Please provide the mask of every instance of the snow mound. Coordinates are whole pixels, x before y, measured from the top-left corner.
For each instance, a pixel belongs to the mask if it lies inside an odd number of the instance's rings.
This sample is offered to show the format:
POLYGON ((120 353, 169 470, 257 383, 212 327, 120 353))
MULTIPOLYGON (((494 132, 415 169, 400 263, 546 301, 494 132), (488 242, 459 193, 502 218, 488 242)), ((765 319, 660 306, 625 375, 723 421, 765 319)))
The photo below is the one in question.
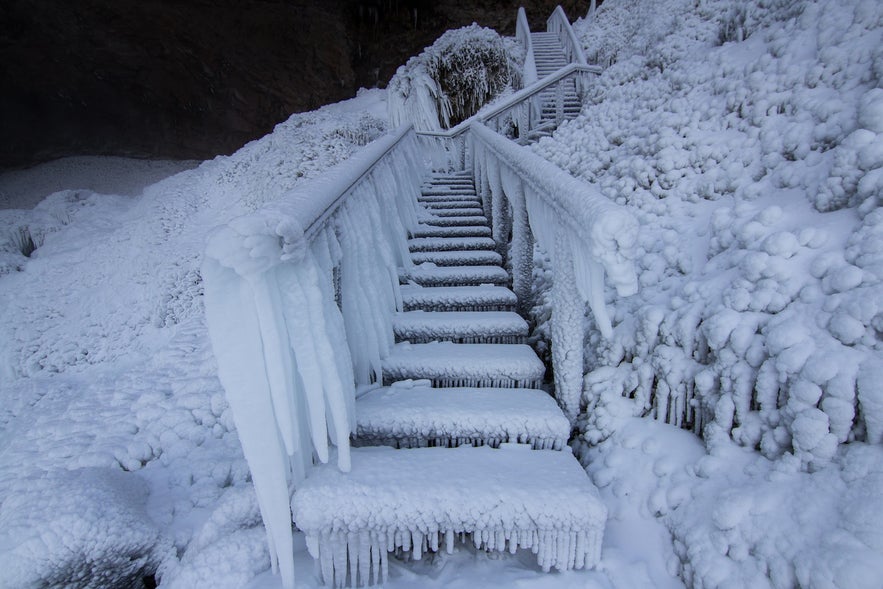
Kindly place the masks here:
POLYGON ((3 571, 4 583, 11 587, 75 587, 92 588, 139 585, 143 577, 154 574, 164 551, 171 550, 171 543, 163 540, 159 531, 145 512, 147 490, 143 480, 134 475, 111 469, 89 469, 70 471, 55 471, 38 478, 20 480, 4 499, 0 508, 0 567, 3 571))

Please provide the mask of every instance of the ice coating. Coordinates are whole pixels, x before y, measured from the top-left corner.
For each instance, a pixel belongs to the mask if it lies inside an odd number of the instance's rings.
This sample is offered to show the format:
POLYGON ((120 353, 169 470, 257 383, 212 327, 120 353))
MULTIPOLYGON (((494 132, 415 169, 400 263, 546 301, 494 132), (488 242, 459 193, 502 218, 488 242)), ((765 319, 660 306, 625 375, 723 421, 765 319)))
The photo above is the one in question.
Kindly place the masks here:
POLYGON ((371 145, 323 178, 249 215, 237 218, 215 232, 209 241, 202 270, 207 321, 219 371, 250 468, 267 534, 273 568, 280 571, 285 588, 294 587, 289 485, 301 483, 315 457, 327 462, 331 445, 337 447, 337 465, 343 472, 350 469, 349 436, 355 428, 354 385, 381 378, 381 359, 393 344, 392 316, 402 306, 396 268, 411 265, 405 235, 416 223, 416 200, 422 173, 414 136, 403 130, 371 145), (339 272, 340 309, 335 302, 335 271, 339 272))

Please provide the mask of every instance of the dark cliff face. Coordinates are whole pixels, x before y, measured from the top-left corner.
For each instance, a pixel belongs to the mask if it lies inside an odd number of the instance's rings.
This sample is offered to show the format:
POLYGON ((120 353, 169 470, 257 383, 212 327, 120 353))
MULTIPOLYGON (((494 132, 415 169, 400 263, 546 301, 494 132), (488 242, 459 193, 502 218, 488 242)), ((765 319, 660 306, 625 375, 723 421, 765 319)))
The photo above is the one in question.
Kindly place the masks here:
MULTIPOLYGON (((0 11, 0 168, 18 167, 65 155, 98 154, 200 159, 231 152, 249 140, 262 136, 291 114, 353 96, 359 87, 384 86, 399 65, 434 41, 444 30, 476 22, 513 35, 518 2, 492 1, 471 4, 447 0, 173 0, 3 0, 0 11)), ((544 21, 558 1, 529 3, 528 15, 535 30, 545 29, 544 21)), ((571 19, 584 13, 588 2, 561 2, 571 19)))

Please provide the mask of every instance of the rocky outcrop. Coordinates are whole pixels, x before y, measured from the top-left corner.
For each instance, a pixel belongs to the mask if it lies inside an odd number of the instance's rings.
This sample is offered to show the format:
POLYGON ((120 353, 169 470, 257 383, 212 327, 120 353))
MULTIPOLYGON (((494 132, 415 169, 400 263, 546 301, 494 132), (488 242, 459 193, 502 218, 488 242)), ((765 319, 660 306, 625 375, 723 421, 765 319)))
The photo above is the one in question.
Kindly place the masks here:
MULTIPOLYGON (((0 112, 0 168, 18 167, 65 155, 103 154, 172 158, 205 158, 234 151, 247 141, 263 135, 291 114, 352 96, 360 86, 383 86, 399 65, 431 43, 445 30, 475 22, 513 35, 517 2, 491 1, 472 7, 453 0, 211 0, 114 0, 5 0, 0 6, 0 112)), ((557 2, 533 3, 528 10, 539 27, 557 2)), ((585 12, 584 2, 563 3, 572 17, 585 12)))

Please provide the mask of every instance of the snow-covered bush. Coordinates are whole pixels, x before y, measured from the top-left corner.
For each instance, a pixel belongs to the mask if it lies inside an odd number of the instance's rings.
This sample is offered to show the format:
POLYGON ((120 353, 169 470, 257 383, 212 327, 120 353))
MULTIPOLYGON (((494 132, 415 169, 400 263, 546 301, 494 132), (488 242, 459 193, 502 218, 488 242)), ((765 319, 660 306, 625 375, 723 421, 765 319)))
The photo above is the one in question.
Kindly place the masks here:
MULTIPOLYGON (((611 65, 596 81, 580 116, 534 146, 535 151, 631 208, 642 225, 638 248, 639 295, 624 300, 608 293, 607 304, 615 310, 613 338, 602 340, 588 315, 584 404, 577 449, 601 482, 622 496, 628 476, 620 456, 603 471, 593 465, 622 443, 621 428, 632 416, 658 420, 695 431, 711 455, 679 483, 648 494, 649 515, 661 517, 673 533, 680 575, 692 586, 879 586, 880 539, 854 515, 879 509, 870 491, 882 468, 878 446, 883 438, 883 339, 883 232, 880 114, 883 109, 883 5, 872 0, 667 1, 609 0, 591 21, 577 24, 589 55, 611 65), (720 39, 721 28, 736 31, 720 39), (693 501, 681 501, 685 487, 693 501)), ((543 274, 540 287, 555 279, 543 274)))
POLYGON ((418 130, 436 130, 448 128, 475 114, 482 106, 508 88, 517 85, 520 68, 518 46, 510 39, 504 39, 491 29, 480 27, 474 23, 470 26, 447 31, 431 46, 399 68, 388 84, 388 104, 390 125, 414 124, 418 130))
POLYGON ((712 2, 695 7, 686 0, 660 2, 605 2, 592 23, 580 26, 589 48, 608 35, 623 39, 613 64, 600 78, 582 115, 536 146, 536 151, 573 173, 601 186, 608 195, 633 208, 644 226, 638 259, 642 294, 630 300, 610 300, 617 310, 616 336, 608 342, 590 334, 587 356, 585 437, 593 444, 607 436, 615 397, 628 397, 636 412, 700 432, 713 421, 737 442, 774 458, 790 452, 813 469, 829 461, 843 442, 868 439, 866 421, 879 419, 860 408, 856 385, 867 365, 881 361, 876 315, 881 312, 881 275, 876 264, 878 205, 881 194, 881 119, 883 92, 875 64, 879 59, 883 13, 878 3, 858 0, 845 4, 824 1, 712 2), (730 20, 733 11, 746 10, 751 29, 746 41, 715 49, 718 26, 730 20), (625 11, 657 24, 643 30, 626 20, 625 11), (818 58, 803 51, 806 46, 819 47, 818 58), (835 13, 843 18, 827 19, 820 15, 835 13))

